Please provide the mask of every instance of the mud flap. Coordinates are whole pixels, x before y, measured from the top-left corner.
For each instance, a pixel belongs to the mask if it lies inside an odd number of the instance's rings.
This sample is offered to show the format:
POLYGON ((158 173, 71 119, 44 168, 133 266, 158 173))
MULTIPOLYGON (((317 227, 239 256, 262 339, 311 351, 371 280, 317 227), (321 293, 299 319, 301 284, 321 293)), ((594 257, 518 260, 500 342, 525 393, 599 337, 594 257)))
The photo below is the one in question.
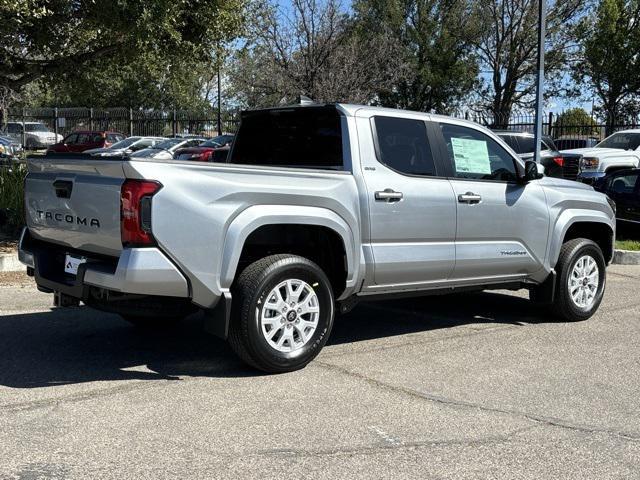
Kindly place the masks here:
POLYGON ((223 294, 215 308, 211 309, 205 310, 204 321, 203 325, 205 332, 216 336, 224 340, 226 340, 228 336, 229 326, 231 315, 231 309, 232 297, 230 292, 223 292, 223 294))
POLYGON ((537 303, 544 304, 549 304, 553 303, 555 296, 556 285, 557 275, 553 269, 543 283, 536 287, 536 299, 537 303))

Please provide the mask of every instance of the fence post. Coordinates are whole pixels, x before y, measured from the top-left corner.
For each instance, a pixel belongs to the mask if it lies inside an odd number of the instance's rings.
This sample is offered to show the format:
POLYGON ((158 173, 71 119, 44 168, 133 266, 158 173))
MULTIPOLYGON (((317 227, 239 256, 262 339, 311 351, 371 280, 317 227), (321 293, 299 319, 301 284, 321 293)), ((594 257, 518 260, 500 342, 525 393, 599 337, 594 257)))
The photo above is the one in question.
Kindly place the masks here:
POLYGON ((58 108, 56 107, 54 107, 53 115, 54 117, 54 133, 56 138, 55 143, 59 142, 58 141, 58 108))
POLYGON ((552 133, 553 117, 553 112, 550 111, 548 115, 548 127, 547 134, 551 137, 553 137, 552 133))
POLYGON ((129 136, 133 136, 133 112, 132 108, 129 108, 129 136))
POLYGON ((90 108, 89 117, 89 130, 93 130, 94 119, 93 112, 93 108, 90 108))
POLYGON ((176 121, 177 123, 177 117, 176 110, 174 107, 173 111, 172 124, 172 133, 174 137, 177 133, 177 126, 176 121))

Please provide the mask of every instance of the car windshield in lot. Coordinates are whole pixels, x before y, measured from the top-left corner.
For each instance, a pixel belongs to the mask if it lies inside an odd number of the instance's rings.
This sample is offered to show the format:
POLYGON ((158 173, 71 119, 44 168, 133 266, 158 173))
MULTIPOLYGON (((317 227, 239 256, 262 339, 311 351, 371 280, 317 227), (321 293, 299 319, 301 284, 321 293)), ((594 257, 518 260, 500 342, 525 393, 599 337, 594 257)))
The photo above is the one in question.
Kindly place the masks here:
POLYGON ((49 132, 49 129, 44 125, 40 123, 29 123, 25 124, 25 130, 28 132, 49 132))
POLYGON ((199 146, 206 147, 220 147, 225 145, 233 140, 233 135, 220 135, 222 136, 217 136, 206 141, 199 146))
POLYGON ((181 138, 174 138, 172 139, 168 139, 157 144, 149 148, 161 150, 170 150, 171 148, 183 143, 185 143, 185 139, 181 138))
POLYGON ((139 137, 129 137, 125 139, 115 143, 109 148, 113 149, 123 149, 128 147, 139 140, 141 138, 139 137))
POLYGON ((625 150, 636 150, 640 145, 640 133, 620 132, 612 135, 595 146, 598 148, 611 148, 625 150))

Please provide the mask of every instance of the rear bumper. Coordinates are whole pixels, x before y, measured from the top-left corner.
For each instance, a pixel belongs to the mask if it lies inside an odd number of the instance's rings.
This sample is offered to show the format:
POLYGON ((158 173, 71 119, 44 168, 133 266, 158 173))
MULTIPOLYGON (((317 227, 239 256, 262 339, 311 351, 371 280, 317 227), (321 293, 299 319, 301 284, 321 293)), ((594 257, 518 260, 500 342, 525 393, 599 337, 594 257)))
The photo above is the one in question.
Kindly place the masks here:
POLYGON ((79 252, 56 244, 34 240, 25 227, 20 240, 18 254, 20 261, 28 267, 32 268, 37 285, 42 290, 59 292, 83 300, 88 298, 90 288, 95 287, 113 292, 142 295, 186 298, 190 297, 188 281, 174 264, 157 248, 140 248, 124 249, 119 258, 98 256, 87 252, 79 252), (66 252, 87 257, 87 263, 80 265, 76 276, 64 273, 64 260, 66 252))

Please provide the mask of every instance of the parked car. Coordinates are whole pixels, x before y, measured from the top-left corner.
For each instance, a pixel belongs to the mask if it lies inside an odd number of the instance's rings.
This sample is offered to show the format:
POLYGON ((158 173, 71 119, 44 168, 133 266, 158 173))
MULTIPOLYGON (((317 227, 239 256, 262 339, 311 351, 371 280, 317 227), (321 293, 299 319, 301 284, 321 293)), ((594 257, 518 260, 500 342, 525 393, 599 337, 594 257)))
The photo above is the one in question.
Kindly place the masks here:
POLYGON ((195 139, 206 138, 206 137, 200 134, 179 133, 168 135, 164 138, 176 138, 191 139, 195 139))
POLYGON ((91 170, 78 158, 30 158, 25 190, 26 224, 19 246, 19 257, 33 275, 40 291, 55 292, 56 305, 77 305, 80 300, 88 306, 118 313, 134 324, 151 326, 176 320, 200 309, 206 330, 228 339, 233 350, 249 365, 272 373, 301 369, 318 354, 329 338, 336 312, 346 312, 362 300, 487 289, 529 289, 532 301, 548 305, 560 320, 585 320, 596 312, 605 292, 607 266, 613 255, 615 217, 609 198, 582 183, 540 176, 535 162, 524 162, 493 133, 478 124, 449 117, 375 107, 329 104, 245 111, 227 164, 141 160, 135 156, 124 157, 118 169, 113 160, 91 159, 91 170))
POLYGON ((115 143, 108 147, 92 149, 86 150, 84 153, 100 156, 112 156, 126 154, 130 154, 137 151, 154 146, 156 144, 166 140, 164 137, 150 137, 132 136, 115 143))
POLYGON ((561 154, 579 154, 583 156, 580 162, 580 173, 577 180, 592 184, 597 180, 616 170, 632 168, 637 168, 640 164, 640 129, 632 129, 617 132, 608 137, 594 147, 578 149, 562 150, 561 154))
MULTIPOLYGON (((579 167, 580 155, 571 154, 563 155, 559 152, 551 137, 543 135, 541 139, 541 163, 544 168, 544 174, 551 177, 564 178, 572 180, 576 180, 579 172, 579 167)), ((501 138, 525 161, 534 159, 535 142, 535 138, 533 134, 526 132, 508 131, 498 130, 494 132, 501 138)))
POLYGON ((590 148, 595 146, 600 141, 597 137, 581 135, 564 135, 553 140, 558 150, 565 150, 581 148, 590 148))
POLYGON ((628 226, 635 226, 636 231, 640 236, 640 169, 627 169, 613 172, 598 180, 594 185, 594 189, 604 193, 614 200, 617 208, 616 215, 617 222, 622 222, 628 226))
POLYGON ((165 159, 163 160, 173 159, 174 153, 179 149, 185 147, 192 147, 197 146, 207 140, 201 137, 199 138, 170 138, 158 143, 151 147, 132 153, 131 156, 137 158, 144 158, 165 159))
POLYGON ((0 156, 11 157, 15 157, 23 150, 22 145, 11 138, 3 136, 0 136, 0 156))
POLYGON ((41 148, 46 148, 62 140, 63 136, 50 131, 46 125, 40 122, 8 122, 4 135, 10 138, 21 145, 23 144, 23 130, 24 132, 24 143, 23 148, 30 150, 41 148))
MULTIPOLYGON (((174 154, 174 159, 182 160, 205 161, 214 161, 212 157, 213 153, 218 150, 223 149, 230 146, 233 139, 233 135, 221 135, 223 136, 218 136, 204 142, 197 146, 180 148, 174 154)), ((220 153, 217 157, 220 158, 220 153)))
POLYGON ((66 152, 77 153, 84 152, 91 149, 103 148, 107 148, 116 143, 123 140, 127 137, 122 133, 110 131, 77 131, 68 135, 60 142, 49 147, 46 151, 59 153, 66 152))

